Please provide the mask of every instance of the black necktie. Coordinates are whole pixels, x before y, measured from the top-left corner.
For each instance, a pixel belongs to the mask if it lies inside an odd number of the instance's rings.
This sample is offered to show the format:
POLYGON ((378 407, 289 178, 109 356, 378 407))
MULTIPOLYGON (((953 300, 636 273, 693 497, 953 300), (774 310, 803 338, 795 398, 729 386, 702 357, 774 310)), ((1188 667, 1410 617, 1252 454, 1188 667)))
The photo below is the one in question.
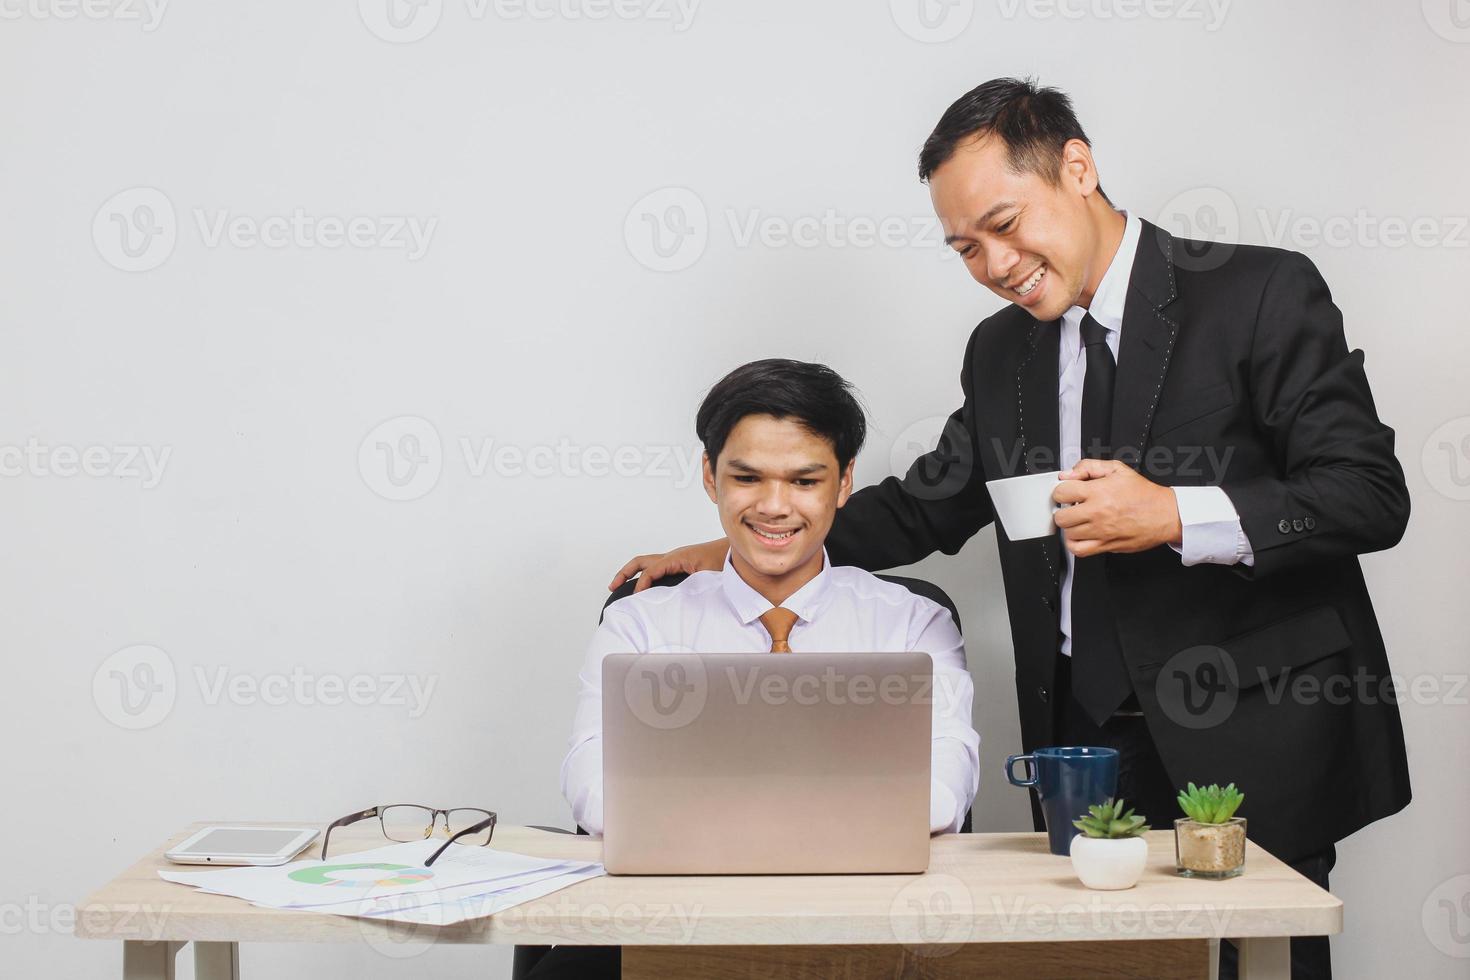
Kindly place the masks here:
MULTIPOLYGON (((1073 695, 1094 722, 1101 726, 1130 695, 1132 688, 1121 652, 1109 598, 1105 555, 1076 558, 1072 576, 1071 623, 1073 695)), ((1086 359, 1086 370, 1081 403, 1081 445, 1083 458, 1111 458, 1111 420, 1116 364, 1106 341, 1106 329, 1087 313, 1080 324, 1086 359)))

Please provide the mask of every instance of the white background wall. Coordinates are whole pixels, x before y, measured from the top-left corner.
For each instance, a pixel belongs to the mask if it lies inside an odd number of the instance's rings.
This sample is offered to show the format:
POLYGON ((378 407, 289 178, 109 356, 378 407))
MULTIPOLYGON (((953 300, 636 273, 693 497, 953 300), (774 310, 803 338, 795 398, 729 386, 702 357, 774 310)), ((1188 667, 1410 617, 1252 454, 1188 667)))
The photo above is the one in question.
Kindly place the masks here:
MULTIPOLYGON (((958 365, 968 331, 998 303, 941 250, 914 158, 947 103, 987 77, 1032 73, 1073 93, 1112 199, 1178 231, 1299 248, 1320 266, 1367 361, 1382 417, 1396 429, 1415 509, 1405 542, 1364 562, 1395 670, 1421 694, 1403 707, 1416 795, 1412 807, 1343 843, 1333 888, 1346 902, 1346 933, 1333 944, 1340 977, 1465 977, 1470 946, 1465 589, 1470 502, 1465 165, 1470 34, 1451 19, 1453 0, 1397 5, 1156 0, 1149 14, 1114 0, 965 0, 858 4, 640 0, 511 2, 428 0, 396 30, 380 1, 141 4, 140 0, 0 0, 0 326, 0 418, 4 690, 0 973, 115 977, 121 951, 69 937, 70 906, 182 825, 198 819, 325 819, 380 801, 491 805, 509 822, 568 822, 557 784, 578 661, 611 573, 627 556, 713 536, 715 511, 675 463, 697 456, 691 418, 703 389, 738 362, 775 354, 827 361, 862 388, 875 423, 860 482, 903 468, 958 400, 958 365), (410 451, 419 435, 419 476, 396 488, 376 444, 410 451), (314 229, 273 248, 247 236, 298 212, 314 229), (361 704, 322 704, 312 683, 358 684, 361 704), (401 218, 432 228, 421 256, 392 233, 401 218), (327 247, 332 224, 357 217, 365 243, 327 247), (296 676, 311 684, 273 705, 256 688, 296 676), (130 453, 169 454, 157 480, 130 453), (650 220, 676 249, 665 259, 652 249, 650 220), (391 686, 434 684, 424 705, 391 686), (541 475, 517 469, 514 451, 531 453, 541 475)), ((1019 744, 1009 642, 990 530, 958 556, 919 566, 962 605, 984 739, 978 830, 1027 829, 1025 798, 1000 778, 1000 761, 1019 744)), ((363 945, 246 947, 244 967, 253 976, 505 976, 508 951, 434 947, 402 960, 363 945)))

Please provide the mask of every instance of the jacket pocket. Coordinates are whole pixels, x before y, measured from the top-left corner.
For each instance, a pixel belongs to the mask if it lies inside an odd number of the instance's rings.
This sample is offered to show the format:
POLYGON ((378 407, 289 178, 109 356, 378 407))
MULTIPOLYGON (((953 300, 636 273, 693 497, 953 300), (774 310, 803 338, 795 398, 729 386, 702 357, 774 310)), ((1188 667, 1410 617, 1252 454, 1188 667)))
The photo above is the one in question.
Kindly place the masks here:
POLYGON ((1187 403, 1167 406, 1157 413, 1150 428, 1150 434, 1155 437, 1234 404, 1233 392, 1229 382, 1222 382, 1193 394, 1187 403))
POLYGON ((1323 605, 1309 609, 1284 620, 1227 639, 1218 644, 1234 660, 1240 690, 1246 690, 1258 686, 1288 669, 1300 668, 1351 646, 1350 638, 1335 607, 1323 605))

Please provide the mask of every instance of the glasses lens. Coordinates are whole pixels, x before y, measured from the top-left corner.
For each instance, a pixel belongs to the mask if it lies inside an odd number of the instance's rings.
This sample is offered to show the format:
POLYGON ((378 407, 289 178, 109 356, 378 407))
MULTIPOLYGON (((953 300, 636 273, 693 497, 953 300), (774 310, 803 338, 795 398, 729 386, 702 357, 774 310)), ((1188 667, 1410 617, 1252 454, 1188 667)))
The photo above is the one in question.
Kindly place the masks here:
POLYGON ((408 842, 422 840, 432 835, 434 823, 434 811, 426 807, 411 805, 393 805, 381 809, 381 821, 384 834, 389 839, 396 842, 408 842))
MULTIPOLYGON (((460 808, 448 811, 449 836, 451 836, 488 819, 491 815, 489 811, 471 808, 460 808)), ((484 845, 490 842, 494 823, 460 839, 458 843, 468 845, 484 845)))

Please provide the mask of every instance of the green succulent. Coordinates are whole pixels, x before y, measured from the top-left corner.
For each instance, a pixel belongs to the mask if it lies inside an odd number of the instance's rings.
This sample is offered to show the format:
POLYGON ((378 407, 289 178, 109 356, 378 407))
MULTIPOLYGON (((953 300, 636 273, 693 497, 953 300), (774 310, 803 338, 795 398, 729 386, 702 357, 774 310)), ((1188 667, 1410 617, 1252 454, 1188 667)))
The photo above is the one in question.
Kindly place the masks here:
POLYGON ((1125 801, 1108 799, 1105 803, 1089 806, 1087 815, 1073 821, 1074 826, 1089 838, 1118 839, 1140 836, 1150 829, 1142 815, 1134 815, 1133 809, 1124 810, 1125 801))
POLYGON ((1232 782, 1222 789, 1217 783, 1200 789, 1191 781, 1185 790, 1178 795, 1178 802, 1184 813, 1196 822, 1204 824, 1222 824, 1230 820, 1245 798, 1232 782))

